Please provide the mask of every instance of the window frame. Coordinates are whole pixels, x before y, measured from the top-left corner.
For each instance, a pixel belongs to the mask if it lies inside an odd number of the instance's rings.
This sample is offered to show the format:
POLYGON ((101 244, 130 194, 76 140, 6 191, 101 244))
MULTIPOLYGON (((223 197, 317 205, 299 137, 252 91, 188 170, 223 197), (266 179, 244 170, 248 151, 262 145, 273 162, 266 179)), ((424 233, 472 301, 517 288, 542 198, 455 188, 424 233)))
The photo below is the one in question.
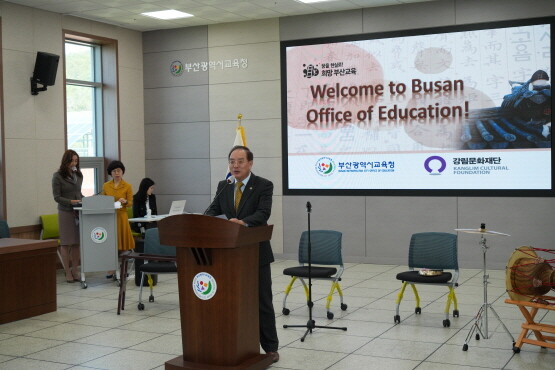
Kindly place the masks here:
POLYGON ((97 152, 97 157, 80 157, 80 169, 92 168, 96 171, 95 194, 101 192, 103 183, 108 179, 105 170, 106 164, 112 160, 120 159, 119 102, 118 48, 118 40, 63 29, 63 35, 64 69, 63 73, 64 123, 64 146, 68 149, 67 132, 67 95, 66 88, 68 81, 75 85, 87 86, 101 84, 101 94, 94 94, 98 102, 94 114, 101 119, 102 124, 96 126, 98 140, 96 144, 101 146, 103 150, 97 152), (100 74, 101 82, 92 82, 70 79, 66 79, 65 42, 70 42, 97 45, 99 51, 95 56, 95 63, 99 68, 94 71, 95 75, 100 74))

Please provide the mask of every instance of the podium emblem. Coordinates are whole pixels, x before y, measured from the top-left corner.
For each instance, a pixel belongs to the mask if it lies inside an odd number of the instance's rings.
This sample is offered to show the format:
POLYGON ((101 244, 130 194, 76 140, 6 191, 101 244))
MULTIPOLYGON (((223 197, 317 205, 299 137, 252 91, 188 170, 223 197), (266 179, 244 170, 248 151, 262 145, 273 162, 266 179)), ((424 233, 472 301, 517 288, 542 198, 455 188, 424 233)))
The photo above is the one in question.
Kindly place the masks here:
POLYGON ((104 243, 107 239, 107 230, 102 227, 95 227, 91 232, 91 240, 96 243, 104 243))
POLYGON ((195 294, 199 299, 204 300, 208 300, 212 298, 216 293, 217 289, 217 285, 216 281, 214 277, 208 273, 204 272, 199 272, 193 279, 192 286, 195 294))

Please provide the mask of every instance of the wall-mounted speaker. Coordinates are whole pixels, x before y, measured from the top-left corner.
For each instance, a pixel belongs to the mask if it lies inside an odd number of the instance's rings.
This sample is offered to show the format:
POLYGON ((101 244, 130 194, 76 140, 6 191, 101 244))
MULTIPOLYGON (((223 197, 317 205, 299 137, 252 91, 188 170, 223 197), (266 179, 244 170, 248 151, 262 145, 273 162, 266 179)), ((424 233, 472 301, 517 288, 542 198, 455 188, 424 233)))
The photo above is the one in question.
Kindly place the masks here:
POLYGON ((51 86, 55 84, 56 77, 59 61, 59 56, 54 54, 43 52, 37 52, 37 53, 33 75, 31 78, 31 95, 37 95, 41 91, 47 91, 47 86, 51 86), (38 84, 42 84, 42 87, 38 88, 38 84))
POLYGON ((47 86, 51 86, 55 84, 56 77, 59 61, 59 56, 54 54, 43 52, 38 52, 36 58, 34 70, 33 74, 33 78, 36 82, 47 86))

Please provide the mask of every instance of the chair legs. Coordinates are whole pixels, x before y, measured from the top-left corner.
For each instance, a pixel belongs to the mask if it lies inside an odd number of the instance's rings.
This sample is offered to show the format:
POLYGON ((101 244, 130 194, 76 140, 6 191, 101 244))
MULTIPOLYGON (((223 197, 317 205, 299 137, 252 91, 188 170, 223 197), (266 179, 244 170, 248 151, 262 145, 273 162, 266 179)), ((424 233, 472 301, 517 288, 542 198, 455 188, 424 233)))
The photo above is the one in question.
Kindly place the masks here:
POLYGON ((333 281, 332 284, 331 288, 326 300, 327 300, 326 306, 327 314, 327 318, 331 320, 334 316, 333 312, 330 311, 331 302, 333 298, 333 294, 336 288, 340 299, 340 307, 343 312, 347 309, 347 305, 343 303, 343 293, 338 282, 339 281, 333 281))
MULTIPOLYGON (((123 311, 125 307, 125 299, 126 289, 127 279, 123 278, 121 282, 119 287, 118 304, 117 314, 119 315, 122 309, 123 311)), ((127 271, 128 259, 124 257, 121 262, 121 269, 120 274, 121 276, 125 276, 126 271, 127 271)))
MULTIPOLYGON (((453 311, 453 317, 459 317, 458 304, 455 292, 453 286, 448 286, 449 291, 445 308, 444 312, 445 314, 445 318, 443 321, 443 327, 449 327, 450 325, 449 315, 451 303, 453 303, 454 310, 453 311)), ((394 321, 396 324, 400 323, 400 304, 403 298, 406 287, 410 284, 408 282, 403 282, 401 289, 397 295, 396 304, 396 308, 395 312, 394 321)), ((414 283, 410 285, 413 291, 416 303, 415 310, 415 314, 421 314, 420 299, 417 289, 414 283)))
MULTIPOLYGON (((333 280, 330 291, 326 299, 327 319, 333 319, 334 315, 330 310, 331 302, 333 298, 333 294, 336 289, 340 298, 340 306, 341 310, 345 311, 348 306, 343 303, 343 293, 340 286, 338 281, 333 280)), ((283 300, 283 304, 282 313, 287 316, 291 311, 286 307, 286 301, 295 281, 299 278, 303 286, 306 298, 308 304, 309 296, 309 291, 308 286, 304 280, 304 279, 296 276, 292 276, 291 280, 285 289, 285 295, 283 300)))
MULTIPOLYGON (((142 302, 142 297, 144 278, 145 272, 142 272, 141 275, 140 285, 139 298, 138 308, 140 311, 144 310, 145 306, 142 302)), ((151 274, 147 273, 147 277, 148 283, 150 290, 149 302, 154 302, 153 289, 154 282, 153 281, 151 274)))
POLYGON ((453 304, 453 309, 454 307, 453 313, 453 317, 459 317, 458 304, 455 292, 453 287, 450 286, 448 287, 449 291, 448 297, 445 309, 445 320, 449 320, 449 316, 451 301, 453 304))

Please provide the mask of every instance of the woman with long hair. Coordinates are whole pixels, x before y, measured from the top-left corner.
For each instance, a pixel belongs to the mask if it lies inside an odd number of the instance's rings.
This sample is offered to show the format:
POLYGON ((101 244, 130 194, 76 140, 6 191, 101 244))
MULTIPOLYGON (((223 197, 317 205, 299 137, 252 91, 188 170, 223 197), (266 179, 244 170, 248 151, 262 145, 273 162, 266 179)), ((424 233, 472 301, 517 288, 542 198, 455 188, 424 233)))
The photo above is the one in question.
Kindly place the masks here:
POLYGON ((73 206, 78 205, 83 197, 81 190, 83 180, 83 176, 79 166, 79 155, 73 150, 66 150, 63 155, 58 171, 53 174, 52 183, 52 190, 54 199, 58 204, 58 214, 60 237, 60 252, 67 282, 71 283, 81 280, 77 268, 80 258, 80 248, 79 227, 78 218, 75 211, 73 210, 73 206))
MULTIPOLYGON (((143 178, 140 183, 138 192, 133 197, 133 217, 137 218, 152 215, 157 215, 156 197, 154 193, 155 183, 151 178, 143 178)), ((155 223, 144 223, 146 224, 138 223, 134 223, 132 226, 136 232, 140 232, 144 235, 144 229, 148 228, 149 224, 155 227, 155 223)))

